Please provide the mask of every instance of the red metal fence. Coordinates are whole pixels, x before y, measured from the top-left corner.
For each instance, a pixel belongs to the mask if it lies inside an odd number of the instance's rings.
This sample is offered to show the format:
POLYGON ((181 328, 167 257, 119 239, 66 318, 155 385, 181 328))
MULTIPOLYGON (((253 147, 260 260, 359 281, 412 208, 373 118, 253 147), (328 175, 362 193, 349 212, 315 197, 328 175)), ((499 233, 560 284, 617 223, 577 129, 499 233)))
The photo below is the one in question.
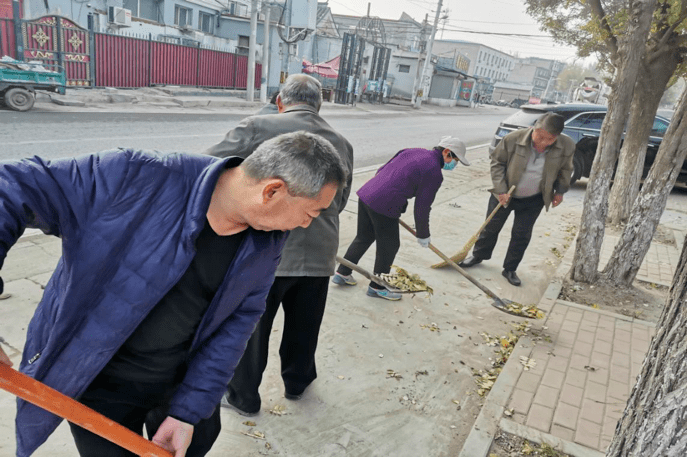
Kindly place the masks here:
MULTIPOLYGON (((131 88, 158 85, 174 85, 221 88, 243 89, 247 87, 247 56, 221 50, 156 41, 151 38, 91 32, 60 16, 45 16, 31 21, 18 19, 0 19, 0 56, 5 55, 22 60, 38 60, 48 64, 57 64, 65 67, 68 84, 74 86, 89 86, 131 88), (19 36, 24 55, 17 55, 18 42, 15 32, 15 21, 19 21, 23 36, 19 36)), ((260 87, 262 67, 256 63, 255 87, 260 87)))
MULTIPOLYGON (((95 33, 95 48, 94 52, 95 72, 95 85, 111 87, 140 87, 169 84, 174 85, 245 89, 247 85, 247 57, 223 51, 156 41, 148 38, 95 33)), ((261 65, 256 64, 255 86, 259 87, 261 79, 261 65)))
POLYGON ((6 19, 0 19, 0 57, 5 56, 9 56, 16 59, 16 46, 15 39, 14 24, 12 20, 6 19))

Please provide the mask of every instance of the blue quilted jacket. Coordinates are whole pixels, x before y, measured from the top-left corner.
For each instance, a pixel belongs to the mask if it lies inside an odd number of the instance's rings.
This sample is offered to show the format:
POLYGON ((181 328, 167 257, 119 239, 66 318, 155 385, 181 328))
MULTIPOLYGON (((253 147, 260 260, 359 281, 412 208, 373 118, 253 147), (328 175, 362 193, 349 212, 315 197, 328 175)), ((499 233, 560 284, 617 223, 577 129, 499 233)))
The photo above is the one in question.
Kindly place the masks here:
MULTIPOLYGON (((227 161, 206 156, 121 150, 73 158, 48 161, 37 158, 0 163, 0 268, 8 251, 28 226, 62 238, 63 253, 28 328, 27 339, 20 367, 21 371, 71 397, 80 395, 149 312, 184 273, 195 254, 194 242, 203 227, 214 186, 227 161)), ((286 234, 251 230, 239 250, 194 337, 186 377, 172 400, 170 414, 192 424, 210 416, 217 405, 245 348, 246 343, 265 307, 265 299, 272 283, 286 234)), ((42 444, 60 423, 60 418, 19 399, 16 420, 17 456, 29 456, 42 444)))

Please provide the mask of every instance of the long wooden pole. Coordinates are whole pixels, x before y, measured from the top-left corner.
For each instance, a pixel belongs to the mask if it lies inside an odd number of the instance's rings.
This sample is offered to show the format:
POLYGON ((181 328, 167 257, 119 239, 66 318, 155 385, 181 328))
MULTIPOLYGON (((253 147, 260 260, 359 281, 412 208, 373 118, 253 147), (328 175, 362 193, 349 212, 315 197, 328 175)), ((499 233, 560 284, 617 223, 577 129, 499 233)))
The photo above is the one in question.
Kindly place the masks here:
POLYGON ((147 457, 173 457, 171 453, 123 426, 109 419, 75 400, 8 366, 0 363, 0 388, 102 437, 140 456, 147 457))

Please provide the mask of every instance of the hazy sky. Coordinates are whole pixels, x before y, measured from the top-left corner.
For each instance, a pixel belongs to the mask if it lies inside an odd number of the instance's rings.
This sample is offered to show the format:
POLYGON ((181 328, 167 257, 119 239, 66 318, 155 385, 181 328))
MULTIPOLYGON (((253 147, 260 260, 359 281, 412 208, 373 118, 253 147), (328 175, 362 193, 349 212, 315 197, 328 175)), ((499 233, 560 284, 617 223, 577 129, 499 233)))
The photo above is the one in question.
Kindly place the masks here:
MULTIPOLYGON (((475 1, 443 0, 442 11, 448 10, 448 20, 444 22, 440 21, 435 39, 453 39, 477 42, 519 57, 535 56, 572 63, 576 60, 575 49, 557 44, 541 30, 535 20, 527 15, 524 3, 516 0, 479 0, 475 1)), ((368 2, 371 6, 369 15, 387 19, 399 19, 403 11, 421 23, 427 13, 431 25, 434 21, 438 1, 421 0, 329 0, 329 6, 334 14, 361 16, 367 15, 368 2)))

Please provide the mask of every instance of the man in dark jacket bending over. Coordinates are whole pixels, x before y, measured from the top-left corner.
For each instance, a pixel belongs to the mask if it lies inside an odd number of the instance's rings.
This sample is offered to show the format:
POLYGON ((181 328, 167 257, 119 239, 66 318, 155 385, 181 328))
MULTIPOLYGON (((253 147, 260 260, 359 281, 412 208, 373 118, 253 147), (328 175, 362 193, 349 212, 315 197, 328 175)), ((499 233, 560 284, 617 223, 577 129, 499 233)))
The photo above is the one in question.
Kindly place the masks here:
MULTIPOLYGON (((144 424, 154 442, 174 453, 175 457, 206 455, 220 431, 218 404, 262 312, 288 230, 306 226, 330 205, 337 191, 347 183, 347 169, 327 139, 300 131, 264 143, 247 159, 232 157, 222 160, 202 155, 164 154, 125 150, 51 161, 37 158, 0 163, 0 264, 26 227, 35 227, 62 238, 63 254, 30 323, 20 370, 140 434, 144 424)), ((17 456, 29 456, 55 430, 61 419, 24 401, 17 402, 17 456)), ((76 425, 71 429, 81 456, 127 456, 132 454, 76 425)), ((13 364, 0 347, 0 363, 13 364)))
POLYGON ((292 400, 298 400, 306 388, 316 377, 315 352, 327 297, 329 278, 333 274, 339 239, 339 213, 343 210, 349 196, 353 165, 353 147, 318 114, 322 102, 320 82, 308 75, 298 74, 289 77, 277 98, 279 114, 248 117, 226 135, 224 140, 207 151, 211 155, 222 157, 235 155, 246 157, 261 143, 285 132, 303 130, 322 136, 330 141, 344 163, 349 175, 349 181, 337 194, 331 205, 310 227, 294 229, 287 240, 274 282, 267 299, 267 308, 248 344, 245 354, 238 366, 227 392, 226 401, 244 415, 254 415, 260 410, 261 400, 258 392, 268 357, 268 345, 273 321, 280 305, 283 306, 285 319, 283 335, 280 348, 281 372, 285 387, 285 398, 292 400))

